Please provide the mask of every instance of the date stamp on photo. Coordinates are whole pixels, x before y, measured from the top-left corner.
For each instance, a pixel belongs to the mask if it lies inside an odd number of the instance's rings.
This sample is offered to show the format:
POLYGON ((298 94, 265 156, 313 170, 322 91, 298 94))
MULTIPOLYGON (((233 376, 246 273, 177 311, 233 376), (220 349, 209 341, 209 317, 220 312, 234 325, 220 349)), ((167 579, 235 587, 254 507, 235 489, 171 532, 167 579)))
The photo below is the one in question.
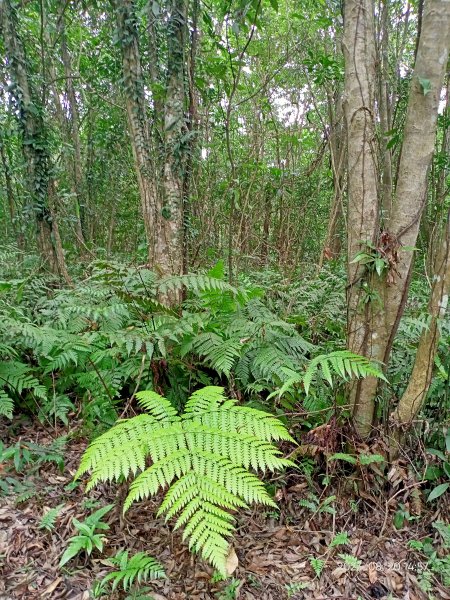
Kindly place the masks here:
POLYGON ((417 561, 413 561, 406 559, 402 559, 404 560, 385 562, 387 563, 377 562, 373 561, 369 563, 369 569, 374 570, 378 572, 397 571, 402 572, 406 570, 411 571, 417 573, 425 571, 427 569, 427 565, 425 562, 417 561))

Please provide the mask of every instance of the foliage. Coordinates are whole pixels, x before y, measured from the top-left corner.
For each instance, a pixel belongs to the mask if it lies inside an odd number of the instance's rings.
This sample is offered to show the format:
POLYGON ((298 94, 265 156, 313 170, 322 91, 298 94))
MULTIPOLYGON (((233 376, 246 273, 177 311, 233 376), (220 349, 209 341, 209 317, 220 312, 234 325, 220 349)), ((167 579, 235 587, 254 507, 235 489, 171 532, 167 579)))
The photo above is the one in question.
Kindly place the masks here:
POLYGON ((386 380, 381 370, 369 360, 362 356, 353 353, 346 350, 332 352, 326 355, 321 355, 317 356, 310 361, 304 374, 300 375, 285 368, 285 373, 288 378, 276 393, 281 396, 292 389, 295 384, 302 383, 306 394, 308 396, 312 381, 320 377, 328 382, 331 387, 333 386, 333 380, 332 373, 339 375, 343 381, 347 381, 351 378, 356 377, 376 377, 386 380))
POLYGON ((438 577, 447 588, 450 584, 450 556, 449 552, 450 548, 450 526, 442 521, 436 521, 433 525, 440 537, 436 544, 431 537, 427 537, 421 540, 410 540, 409 547, 419 553, 425 559, 423 568, 419 574, 422 589, 426 591, 431 589, 429 578, 427 578, 427 572, 432 574, 438 577), (442 545, 444 553, 444 557, 442 558, 438 548, 442 545))
POLYGON ((117 568, 103 577, 101 581, 97 582, 95 588, 95 597, 107 594, 107 590, 111 583, 111 591, 114 592, 119 586, 126 592, 133 586, 154 579, 165 578, 165 573, 163 567, 152 557, 143 552, 139 552, 130 557, 128 555, 128 551, 121 551, 109 559, 112 567, 117 568))
POLYGON ((236 400, 226 400, 222 388, 210 386, 192 393, 183 414, 179 415, 168 400, 153 392, 147 391, 137 393, 138 400, 145 413, 119 423, 94 441, 85 453, 76 476, 92 471, 88 490, 101 481, 117 481, 122 478, 135 477, 125 502, 124 511, 128 509, 133 502, 156 494, 161 487, 169 486, 158 513, 165 515, 166 520, 177 516, 175 528, 184 527, 184 539, 189 538, 189 547, 199 553, 223 574, 227 571, 225 565, 229 547, 227 539, 234 530, 234 517, 227 511, 241 509, 254 502, 275 506, 260 480, 249 470, 279 470, 291 465, 290 461, 280 458, 280 453, 270 441, 293 440, 282 424, 270 414, 251 408, 236 405, 236 400), (147 455, 152 459, 152 466, 146 469, 145 462, 147 455))
POLYGON ((309 509, 314 515, 322 513, 335 514, 335 509, 333 505, 336 500, 336 495, 327 496, 324 500, 320 500, 313 492, 309 492, 308 498, 299 499, 298 505, 309 509))
POLYGON ((105 531, 109 529, 109 525, 101 520, 115 505, 108 505, 96 511, 92 514, 82 523, 74 517, 71 522, 80 533, 70 538, 66 549, 63 554, 60 560, 59 566, 62 567, 73 558, 83 551, 89 556, 95 549, 103 551, 104 535, 95 530, 105 531))
MULTIPOLYGON (((62 472, 64 465, 64 451, 66 443, 66 437, 62 436, 53 440, 48 446, 44 446, 31 442, 17 442, 12 446, 6 447, 0 440, 0 461, 3 465, 4 470, 12 469, 18 473, 23 472, 26 466, 29 474, 36 472, 44 464, 50 462, 56 463, 56 464, 62 472)), ((7 493, 7 489, 0 479, 0 487, 2 491, 7 493)))
MULTIPOLYGON (((287 391, 275 395, 283 406, 290 409, 299 401, 304 401, 306 409, 313 410, 332 404, 318 379, 330 382, 331 372, 347 381, 349 374, 380 373, 366 359, 340 351, 309 359, 317 348, 298 333, 296 323, 281 319, 267 307, 261 290, 249 284, 234 287, 225 282, 223 263, 219 263, 209 273, 159 279, 148 269, 135 269, 113 261, 96 261, 91 268, 91 275, 74 290, 62 289, 42 296, 42 284, 22 288, 20 313, 13 304, 17 287, 13 284, 0 305, 3 314, 2 329, 6 348, 13 347, 20 353, 22 379, 15 383, 15 402, 35 412, 37 407, 40 419, 68 423, 68 415, 76 411, 75 397, 82 399, 81 412, 87 427, 102 429, 113 424, 118 415, 117 409, 123 396, 131 396, 140 388, 155 387, 167 391, 169 399, 179 406, 187 399, 190 390, 197 384, 220 383, 224 380, 259 400, 266 395, 269 401, 279 389, 287 391), (179 287, 189 291, 181 315, 159 303, 159 294, 179 287), (304 379, 307 393, 313 379, 320 393, 304 398, 295 382, 304 379), (36 407, 36 392, 41 395, 36 407), (33 387, 27 393, 25 383, 33 387)), ((12 382, 17 356, 7 359, 8 377, 12 382)))
POLYGON ((55 528, 56 522, 60 514, 64 504, 60 504, 53 508, 47 510, 40 520, 38 527, 39 529, 43 529, 51 533, 55 528))
POLYGON ((216 593, 215 596, 218 600, 234 600, 237 598, 238 590, 242 581, 233 577, 230 581, 221 591, 216 593))
POLYGON ((320 578, 323 569, 325 565, 325 561, 321 559, 314 557, 310 557, 309 560, 311 566, 316 576, 316 577, 320 578))

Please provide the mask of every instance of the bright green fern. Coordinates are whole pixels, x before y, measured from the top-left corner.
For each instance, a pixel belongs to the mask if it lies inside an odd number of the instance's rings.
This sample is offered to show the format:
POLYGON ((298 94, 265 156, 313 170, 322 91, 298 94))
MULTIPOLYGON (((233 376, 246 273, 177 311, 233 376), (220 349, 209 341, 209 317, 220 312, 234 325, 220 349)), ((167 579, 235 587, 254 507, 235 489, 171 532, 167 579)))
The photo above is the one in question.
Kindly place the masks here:
POLYGON ((281 440, 293 441, 283 424, 270 414, 248 407, 237 406, 235 400, 226 399, 221 387, 208 386, 192 394, 182 415, 178 414, 168 400, 151 391, 138 392, 137 398, 145 413, 128 420, 119 421, 113 428, 95 440, 85 452, 76 478, 90 470, 89 490, 100 481, 114 481, 139 473, 131 485, 124 507, 126 511, 133 502, 156 494, 160 488, 169 487, 158 513, 164 514, 167 520, 176 516, 175 529, 184 526, 184 539, 189 538, 189 547, 200 554, 224 575, 229 547, 228 538, 233 534, 235 518, 229 512, 255 502, 271 506, 276 505, 252 470, 278 470, 294 464, 280 457, 280 451, 270 442, 281 440), (152 465, 146 469, 146 457, 151 457, 152 465))
POLYGON ((347 350, 340 350, 317 356, 310 361, 304 373, 295 372, 287 368, 283 368, 286 378, 285 382, 279 389, 272 393, 269 397, 280 396, 292 390, 296 384, 302 383, 307 396, 313 380, 323 379, 331 386, 333 386, 333 376, 338 375, 341 380, 347 381, 353 378, 370 377, 376 377, 387 381, 379 366, 365 357, 351 352, 347 350))
POLYGON ((98 589, 101 589, 105 594, 105 589, 108 583, 112 581, 112 591, 114 592, 120 584, 126 593, 135 582, 139 584, 154 579, 158 579, 165 578, 165 574, 164 569, 160 563, 144 552, 139 552, 129 558, 128 551, 120 551, 113 557, 108 560, 117 569, 109 573, 99 582, 98 589))

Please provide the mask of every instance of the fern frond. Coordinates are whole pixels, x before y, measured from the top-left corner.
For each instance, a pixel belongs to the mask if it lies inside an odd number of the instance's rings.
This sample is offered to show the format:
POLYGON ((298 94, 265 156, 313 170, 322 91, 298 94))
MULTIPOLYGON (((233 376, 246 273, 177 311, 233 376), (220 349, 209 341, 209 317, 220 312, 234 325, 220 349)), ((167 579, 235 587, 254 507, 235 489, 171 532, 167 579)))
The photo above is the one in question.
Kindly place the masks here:
POLYGON ((184 287, 197 293, 205 291, 218 291, 224 293, 232 293, 233 295, 237 295, 239 291, 228 283, 217 278, 199 274, 186 274, 188 275, 174 276, 163 279, 158 283, 158 291, 163 294, 184 287))
POLYGON ((213 332, 205 332, 197 336, 193 342, 193 349, 211 365, 218 373, 222 373, 228 376, 237 358, 240 356, 242 345, 238 339, 225 339, 213 332))
POLYGON ((158 421, 167 421, 169 423, 181 420, 176 411, 168 400, 153 391, 146 390, 137 393, 136 396, 140 405, 147 411, 158 421))
POLYGON ((128 551, 121 551, 114 557, 109 559, 112 564, 120 569, 107 574, 102 580, 102 586, 106 585, 109 581, 113 581, 112 590, 114 592, 121 583, 125 592, 136 582, 140 584, 151 579, 158 579, 165 578, 165 574, 164 569, 158 561, 144 552, 139 552, 128 558, 128 551))
MULTIPOLYGON (((143 469, 145 464, 145 458, 147 451, 146 445, 152 428, 160 427, 158 421, 150 415, 144 414, 129 420, 119 421, 114 427, 94 440, 83 456, 75 477, 77 478, 87 471, 92 470, 94 481, 118 479, 122 474, 126 478, 130 472, 137 472, 138 468, 143 469), (106 471, 102 471, 102 463, 106 471)), ((96 484, 93 482, 91 487, 96 484)))
POLYGON ((5 391, 0 389, 0 415, 6 416, 7 418, 11 419, 13 418, 13 414, 14 402, 10 397, 5 391))
POLYGON ((263 484, 252 471, 263 470, 279 470, 292 465, 290 461, 283 459, 271 440, 292 440, 284 426, 271 415, 253 408, 237 406, 235 400, 226 400, 222 388, 211 386, 195 392, 188 401, 185 412, 179 417, 169 402, 154 392, 145 391, 139 394, 140 404, 151 413, 120 422, 109 431, 95 440, 85 453, 76 477, 87 471, 91 471, 90 488, 99 481, 112 481, 142 471, 132 483, 124 505, 126 511, 134 502, 156 494, 162 488, 168 488, 158 513, 169 519, 176 516, 175 528, 184 527, 184 538, 189 538, 189 545, 224 574, 228 549, 228 539, 234 530, 234 518, 228 511, 245 507, 254 502, 275 506, 263 484), (145 470, 145 456, 151 457, 152 465, 145 470))
POLYGON ((303 386, 307 395, 314 376, 321 374, 332 387, 333 383, 332 372, 339 375, 345 382, 353 377, 376 377, 387 381, 380 368, 367 358, 353 353, 347 350, 342 350, 329 353, 325 355, 320 355, 311 360, 303 377, 303 386))
POLYGON ((206 411, 216 410, 226 399, 223 388, 218 386, 209 386, 198 390, 193 393, 186 404, 185 409, 185 414, 195 414, 202 413, 206 411))

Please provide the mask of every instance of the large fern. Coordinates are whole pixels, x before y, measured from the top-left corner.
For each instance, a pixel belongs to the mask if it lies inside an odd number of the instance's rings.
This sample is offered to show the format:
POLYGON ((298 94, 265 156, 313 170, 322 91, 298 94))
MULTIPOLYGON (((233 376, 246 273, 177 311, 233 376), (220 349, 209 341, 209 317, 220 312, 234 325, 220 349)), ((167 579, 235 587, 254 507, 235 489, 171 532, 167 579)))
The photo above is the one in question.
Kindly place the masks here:
POLYGON ((19 361, 10 360, 0 361, 0 414, 12 419, 14 403, 14 397, 19 397, 24 392, 29 392, 41 400, 46 400, 47 396, 47 390, 33 375, 29 366, 19 361))
POLYGON ((323 379, 331 386, 333 386, 333 377, 339 376, 340 380, 347 381, 353 378, 370 377, 376 377, 387 381, 381 369, 376 364, 366 357, 351 352, 347 350, 340 350, 317 356, 310 361, 304 372, 296 372, 287 368, 283 369, 285 374, 285 382, 281 387, 270 395, 271 398, 276 395, 281 396, 285 393, 292 390, 296 384, 302 383, 306 395, 308 395, 313 380, 323 379))
POLYGON ((115 481, 137 475, 131 485, 124 507, 126 511, 133 502, 156 494, 160 488, 168 488, 158 513, 169 519, 176 516, 175 528, 184 527, 184 539, 189 538, 189 547, 198 552, 224 575, 229 545, 228 539, 233 533, 235 519, 230 512, 255 502, 271 506, 275 505, 263 484, 252 471, 261 470, 273 471, 285 468, 293 463, 280 457, 280 452, 271 442, 279 440, 293 440, 283 425, 270 414, 248 407, 237 406, 235 400, 226 399, 222 387, 208 386, 192 394, 183 414, 179 415, 168 400, 149 390, 137 393, 139 403, 146 412, 131 419, 120 421, 110 430, 96 439, 84 454, 76 478, 90 470, 89 489, 101 481, 115 481), (146 468, 147 456, 152 460, 151 466, 146 468))

